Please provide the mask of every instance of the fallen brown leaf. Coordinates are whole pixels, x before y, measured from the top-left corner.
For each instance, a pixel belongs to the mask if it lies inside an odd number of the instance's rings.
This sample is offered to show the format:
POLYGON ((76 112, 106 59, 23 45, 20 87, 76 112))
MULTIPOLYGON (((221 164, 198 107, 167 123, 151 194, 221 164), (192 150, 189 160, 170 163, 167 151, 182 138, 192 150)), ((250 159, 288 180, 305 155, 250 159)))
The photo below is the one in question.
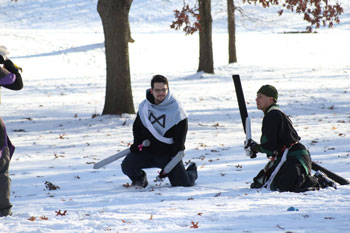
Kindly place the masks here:
POLYGON ((56 212, 56 216, 65 216, 67 212, 67 210, 64 210, 62 213, 61 210, 57 210, 59 211, 54 211, 56 212))
POLYGON ((44 216, 43 216, 38 217, 42 220, 48 220, 48 217, 44 216))
POLYGON ((198 223, 197 221, 196 223, 192 221, 191 224, 193 224, 189 227, 192 228, 199 228, 198 223))

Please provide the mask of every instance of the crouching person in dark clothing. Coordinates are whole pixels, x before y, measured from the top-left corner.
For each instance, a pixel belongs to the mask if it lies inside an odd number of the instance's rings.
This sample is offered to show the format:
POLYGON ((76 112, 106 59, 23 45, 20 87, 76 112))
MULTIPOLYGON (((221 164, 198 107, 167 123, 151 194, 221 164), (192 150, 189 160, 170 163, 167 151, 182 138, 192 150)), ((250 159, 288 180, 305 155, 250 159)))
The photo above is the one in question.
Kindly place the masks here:
MULTIPOLYGON (((179 152, 185 149, 185 143, 188 126, 187 114, 179 103, 170 92, 169 88, 168 81, 163 75, 155 75, 151 82, 151 88, 146 91, 146 98, 139 106, 138 113, 133 125, 133 131, 134 141, 130 148, 130 153, 126 156, 121 165, 123 173, 131 179, 132 185, 145 188, 148 184, 146 173, 143 169, 148 168, 164 168, 169 161, 179 152), (150 145, 146 147, 141 146, 144 140, 150 140, 150 145)), ((181 160, 171 171, 167 176, 172 186, 193 186, 197 177, 197 168, 195 163, 191 163, 186 170, 181 160)))
POLYGON ((11 180, 9 176, 9 164, 13 153, 15 148, 14 147, 8 137, 6 132, 6 128, 4 123, 2 119, 0 117, 0 217, 2 217, 7 216, 12 214, 11 210, 12 206, 10 202, 10 188, 11 180))
POLYGON ((329 186, 336 186, 333 182, 318 172, 315 176, 311 176, 311 168, 312 162, 309 152, 302 143, 288 116, 280 110, 277 104, 278 93, 275 87, 268 85, 264 85, 258 90, 256 100, 257 108, 265 113, 262 124, 262 133, 259 144, 252 140, 249 141, 246 147, 253 151, 265 153, 270 161, 267 164, 264 169, 260 171, 258 175, 254 178, 254 182, 251 184, 251 188, 260 188, 264 187, 271 190, 297 192, 313 190, 329 186))

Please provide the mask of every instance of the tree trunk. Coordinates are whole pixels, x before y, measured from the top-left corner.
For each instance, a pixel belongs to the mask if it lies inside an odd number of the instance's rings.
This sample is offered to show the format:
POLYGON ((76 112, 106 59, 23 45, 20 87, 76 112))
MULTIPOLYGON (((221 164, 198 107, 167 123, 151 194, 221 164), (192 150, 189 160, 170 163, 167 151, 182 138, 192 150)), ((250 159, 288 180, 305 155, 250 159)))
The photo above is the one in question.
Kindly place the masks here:
POLYGON ((113 114, 115 115, 125 113, 135 113, 132 94, 130 77, 129 56, 128 46, 129 36, 129 29, 128 14, 133 0, 98 0, 97 9, 102 21, 105 39, 106 69, 107 76, 106 79, 106 90, 104 110, 102 114, 113 114))
POLYGON ((212 42, 212 27, 211 4, 211 0, 199 0, 199 7, 200 21, 201 29, 199 35, 200 50, 199 61, 199 66, 198 71, 203 71, 207 73, 214 73, 213 57, 212 42))
POLYGON ((235 9, 234 0, 227 0, 227 4, 228 22, 228 26, 229 40, 228 44, 229 54, 229 63, 233 63, 237 62, 236 47, 236 43, 235 24, 235 9))

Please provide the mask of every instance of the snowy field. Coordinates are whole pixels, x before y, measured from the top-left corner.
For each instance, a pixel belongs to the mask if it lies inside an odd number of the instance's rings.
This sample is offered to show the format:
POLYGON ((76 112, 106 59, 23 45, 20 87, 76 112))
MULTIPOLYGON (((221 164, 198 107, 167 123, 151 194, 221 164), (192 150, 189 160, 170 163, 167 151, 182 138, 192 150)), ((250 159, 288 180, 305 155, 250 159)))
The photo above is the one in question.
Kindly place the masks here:
POLYGON ((214 232, 350 232, 350 186, 305 193, 283 193, 249 189, 252 179, 268 160, 261 153, 256 160, 247 158, 243 149, 244 136, 231 74, 240 74, 249 112, 252 116, 253 138, 258 141, 263 114, 255 106, 256 92, 260 86, 267 83, 276 86, 280 94, 279 105, 292 119, 302 141, 310 150, 314 161, 350 180, 350 13, 350 2, 343 0, 344 13, 341 24, 330 30, 323 28, 312 34, 287 34, 282 32, 306 30, 301 16, 288 14, 279 18, 275 9, 264 9, 260 7, 243 6, 250 18, 237 16, 237 34, 238 64, 227 65, 226 1, 212 0, 214 21, 213 36, 215 74, 196 73, 198 62, 198 35, 188 36, 168 29, 173 18, 172 9, 181 7, 183 1, 171 0, 134 0, 130 13, 132 35, 136 42, 130 45, 130 61, 133 97, 136 111, 154 74, 163 74, 169 78, 171 89, 189 113, 189 130, 187 138, 185 162, 192 161, 198 163, 199 177, 194 187, 170 187, 168 179, 161 183, 153 181, 160 169, 146 169, 150 185, 144 189, 127 188, 122 185, 130 182, 120 169, 121 159, 98 171, 92 168, 94 163, 126 148, 132 141, 132 125, 135 115, 101 116, 105 92, 105 61, 102 26, 96 8, 97 0, 19 0, 15 3, 8 0, 0 0, 0 44, 9 48, 11 60, 23 68, 24 89, 18 92, 1 88, 1 115, 7 126, 9 136, 17 148, 9 168, 12 180, 11 200, 13 207, 13 216, 0 218, 0 232, 214 232), (60 188, 56 190, 49 190, 44 182, 50 182, 60 188), (286 211, 290 207, 295 207, 299 211, 286 211))

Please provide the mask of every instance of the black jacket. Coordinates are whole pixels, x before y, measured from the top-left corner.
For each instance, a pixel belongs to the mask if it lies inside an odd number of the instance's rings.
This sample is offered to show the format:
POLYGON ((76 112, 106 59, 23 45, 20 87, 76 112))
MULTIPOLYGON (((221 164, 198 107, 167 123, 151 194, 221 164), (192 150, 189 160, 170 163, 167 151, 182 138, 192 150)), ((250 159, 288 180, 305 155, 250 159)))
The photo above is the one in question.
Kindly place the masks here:
POLYGON ((263 119, 262 128, 262 135, 260 141, 260 152, 266 153, 268 157, 273 156, 275 151, 279 153, 277 157, 279 159, 282 155, 285 148, 290 148, 286 158, 296 158, 303 166, 305 168, 306 174, 309 174, 311 170, 311 159, 308 151, 303 144, 299 142, 301 138, 299 136, 293 126, 291 121, 287 115, 278 109, 276 105, 271 105, 267 110, 263 119), (277 109, 270 109, 272 108, 277 108, 277 109))
MULTIPOLYGON (((150 146, 146 147, 143 147, 143 149, 156 154, 161 154, 165 155, 174 156, 180 151, 185 149, 185 144, 186 136, 188 128, 188 120, 187 118, 181 121, 168 130, 164 135, 164 137, 173 138, 174 144, 168 144, 161 142, 154 137, 150 132, 143 124, 138 113, 133 125, 134 144, 131 146, 131 150, 134 151, 137 149, 137 145, 140 145, 146 139, 150 139, 150 146)), ((153 103, 154 103, 153 95, 147 95, 147 99, 153 103)))
POLYGON ((278 109, 274 110, 275 109, 269 110, 273 107, 278 107, 275 105, 271 105, 267 110, 263 119, 262 128, 262 135, 260 139, 261 145, 261 152, 265 152, 268 156, 272 156, 274 151, 280 152, 284 147, 288 147, 293 144, 299 142, 300 138, 297 133, 293 126, 291 121, 288 116, 278 109))

